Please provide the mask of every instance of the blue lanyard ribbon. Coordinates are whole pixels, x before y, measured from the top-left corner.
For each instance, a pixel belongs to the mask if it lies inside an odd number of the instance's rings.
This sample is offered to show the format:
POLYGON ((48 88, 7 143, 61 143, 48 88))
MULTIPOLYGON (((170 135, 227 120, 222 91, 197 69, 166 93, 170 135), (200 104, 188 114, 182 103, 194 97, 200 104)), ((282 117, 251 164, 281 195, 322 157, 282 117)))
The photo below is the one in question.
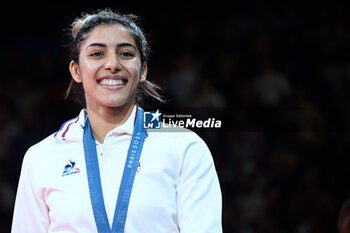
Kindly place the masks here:
POLYGON ((121 182, 113 220, 112 229, 110 227, 105 208, 102 190, 98 160, 95 140, 92 133, 90 124, 87 117, 84 131, 83 140, 87 173, 89 188, 91 203, 97 228, 99 233, 123 233, 124 231, 128 208, 133 185, 136 172, 144 141, 147 134, 143 127, 143 109, 138 107, 136 120, 132 137, 129 148, 121 182))

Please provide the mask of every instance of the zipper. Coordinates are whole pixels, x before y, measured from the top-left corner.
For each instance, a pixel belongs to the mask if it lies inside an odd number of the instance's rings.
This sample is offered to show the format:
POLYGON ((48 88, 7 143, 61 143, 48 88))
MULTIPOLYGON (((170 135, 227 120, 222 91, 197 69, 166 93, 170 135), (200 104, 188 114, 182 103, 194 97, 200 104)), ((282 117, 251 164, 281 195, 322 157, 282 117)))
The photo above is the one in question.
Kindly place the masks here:
POLYGON ((103 169, 103 144, 101 144, 97 142, 96 141, 96 146, 97 150, 98 160, 100 172, 100 176, 102 177, 103 171, 102 173, 103 169))

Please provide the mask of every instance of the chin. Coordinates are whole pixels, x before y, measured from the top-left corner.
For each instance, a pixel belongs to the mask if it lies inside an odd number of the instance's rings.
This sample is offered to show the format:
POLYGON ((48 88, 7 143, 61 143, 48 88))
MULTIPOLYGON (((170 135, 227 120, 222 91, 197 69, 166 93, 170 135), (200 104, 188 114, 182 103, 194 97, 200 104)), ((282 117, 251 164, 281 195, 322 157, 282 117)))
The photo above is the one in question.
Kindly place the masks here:
POLYGON ((106 101, 104 104, 105 106, 113 108, 116 108, 129 105, 134 105, 135 103, 135 101, 134 101, 131 103, 130 101, 123 99, 125 100, 114 100, 106 101))

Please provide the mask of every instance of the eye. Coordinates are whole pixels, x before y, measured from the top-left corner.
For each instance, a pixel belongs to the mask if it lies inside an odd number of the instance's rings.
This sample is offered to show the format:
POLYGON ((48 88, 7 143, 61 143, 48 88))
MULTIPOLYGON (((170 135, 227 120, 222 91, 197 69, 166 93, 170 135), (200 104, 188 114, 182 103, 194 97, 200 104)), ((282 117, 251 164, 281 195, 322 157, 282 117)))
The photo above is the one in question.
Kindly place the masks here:
POLYGON ((95 57, 99 57, 103 55, 103 52, 101 51, 95 51, 89 54, 91 55, 88 56, 95 57))
POLYGON ((134 53, 128 51, 124 51, 120 53, 120 56, 124 58, 130 58, 134 57, 134 53))

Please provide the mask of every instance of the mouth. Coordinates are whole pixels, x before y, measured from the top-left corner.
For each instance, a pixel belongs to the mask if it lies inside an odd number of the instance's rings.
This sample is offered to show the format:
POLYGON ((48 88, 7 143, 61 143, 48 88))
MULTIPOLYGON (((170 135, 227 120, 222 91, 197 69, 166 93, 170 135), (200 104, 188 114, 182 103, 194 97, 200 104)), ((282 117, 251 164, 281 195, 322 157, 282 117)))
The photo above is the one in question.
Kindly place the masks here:
POLYGON ((102 87, 109 89, 117 89, 122 87, 126 85, 128 81, 126 78, 110 76, 105 76, 107 77, 103 77, 97 81, 102 87))

